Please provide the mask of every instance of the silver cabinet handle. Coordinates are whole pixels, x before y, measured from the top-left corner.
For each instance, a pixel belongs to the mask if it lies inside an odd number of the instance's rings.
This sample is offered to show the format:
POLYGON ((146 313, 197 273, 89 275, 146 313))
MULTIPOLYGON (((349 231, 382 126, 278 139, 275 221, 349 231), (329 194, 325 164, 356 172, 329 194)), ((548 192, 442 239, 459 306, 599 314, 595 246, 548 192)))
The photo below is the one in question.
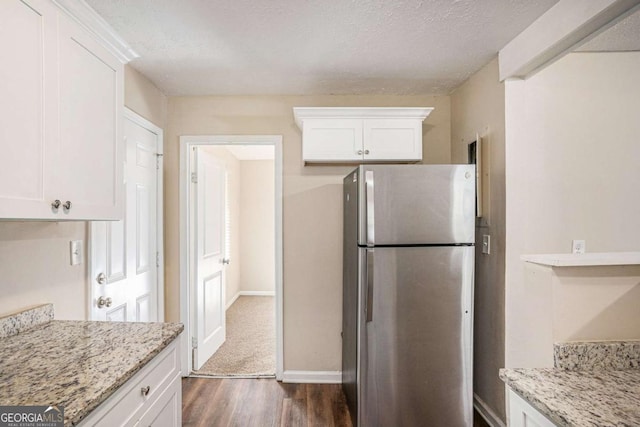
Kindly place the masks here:
POLYGON ((98 308, 109 307, 111 307, 112 303, 112 299, 109 297, 106 298, 101 296, 101 297, 98 298, 97 305, 98 308))
POLYGON ((51 203, 52 208, 54 209, 58 209, 60 207, 61 203, 61 201, 57 199, 55 201, 51 203))
POLYGON ((365 308, 366 312, 366 322, 371 322, 373 319, 373 302, 374 280, 374 249, 367 249, 366 254, 366 273, 367 277, 366 302, 365 308))
POLYGON ((364 154, 367 155, 371 152, 367 149, 367 150, 364 151, 364 154))
POLYGON ((97 276, 96 280, 99 284, 103 285, 106 283, 107 279, 105 273, 102 273, 102 272, 97 276))
POLYGON ((145 387, 142 387, 141 390, 141 394, 144 396, 148 396, 148 395, 150 391, 150 387, 149 385, 145 387))
POLYGON ((63 208, 66 210, 70 210, 72 205, 70 201, 66 201, 63 205, 63 208))
POLYGON ((375 232, 374 199, 374 175, 373 171, 365 171, 365 189, 366 211, 366 218, 367 222, 366 227, 366 234, 367 246, 371 247, 375 245, 375 232))
POLYGON ((357 153, 358 155, 362 155, 363 154, 363 150, 358 150, 357 153))
POLYGON ((226 258, 223 258, 221 261, 222 264, 225 265, 229 265, 230 263, 230 259, 226 258))

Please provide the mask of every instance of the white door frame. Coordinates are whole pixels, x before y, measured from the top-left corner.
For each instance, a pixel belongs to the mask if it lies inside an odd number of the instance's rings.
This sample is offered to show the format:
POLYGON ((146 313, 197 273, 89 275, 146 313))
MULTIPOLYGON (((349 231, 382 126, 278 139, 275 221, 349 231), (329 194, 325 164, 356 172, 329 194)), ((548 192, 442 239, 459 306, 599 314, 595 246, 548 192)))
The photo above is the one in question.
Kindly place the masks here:
POLYGON ((192 290, 189 285, 193 282, 190 278, 192 274, 193 250, 189 241, 189 233, 192 213, 190 204, 191 178, 191 169, 190 154, 193 146, 210 145, 269 145, 274 146, 275 197, 275 286, 276 318, 276 380, 282 380, 283 372, 283 267, 282 184, 283 176, 282 135, 204 135, 202 136, 180 136, 180 291, 180 321, 184 324, 185 332, 181 341, 182 351, 182 373, 186 376, 192 372, 192 354, 191 343, 193 335, 191 329, 193 310, 192 290))
MULTIPOLYGON (((156 135, 157 147, 157 225, 156 233, 157 235, 157 294, 157 314, 158 322, 164 322, 165 317, 164 302, 164 232, 163 213, 164 209, 163 196, 163 149, 164 145, 163 134, 163 130, 151 122, 125 106, 123 112, 123 117, 141 126, 156 135)), ((87 256, 88 267, 87 270, 89 276, 87 282, 89 287, 88 291, 87 312, 90 319, 92 310, 98 295, 94 295, 93 288, 93 280, 95 280, 91 257, 87 256)), ((90 224, 88 221, 87 226, 87 254, 91 254, 90 247, 92 241, 90 224)), ((126 140, 122 145, 126 151, 126 140)), ((123 166, 123 172, 127 169, 123 166)), ((126 166, 126 155, 124 161, 126 166)))

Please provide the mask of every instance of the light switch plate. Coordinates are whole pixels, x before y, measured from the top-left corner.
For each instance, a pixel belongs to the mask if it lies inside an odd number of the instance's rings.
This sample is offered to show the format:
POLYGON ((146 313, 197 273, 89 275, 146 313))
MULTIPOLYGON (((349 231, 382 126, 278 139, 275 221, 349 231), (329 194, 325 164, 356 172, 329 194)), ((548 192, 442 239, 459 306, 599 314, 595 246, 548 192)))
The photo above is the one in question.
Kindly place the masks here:
POLYGON ((75 240, 70 242, 70 265, 77 265, 82 264, 83 260, 83 247, 82 240, 75 240))
POLYGON ((485 254, 490 254, 490 235, 483 235, 482 244, 482 253, 485 254))

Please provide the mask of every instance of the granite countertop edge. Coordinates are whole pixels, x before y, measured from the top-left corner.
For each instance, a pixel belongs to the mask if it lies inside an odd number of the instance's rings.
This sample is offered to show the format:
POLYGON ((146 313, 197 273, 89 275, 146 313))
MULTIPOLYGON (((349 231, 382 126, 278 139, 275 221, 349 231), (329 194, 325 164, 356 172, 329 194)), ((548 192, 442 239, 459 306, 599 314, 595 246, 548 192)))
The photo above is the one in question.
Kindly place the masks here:
POLYGON ((571 370, 556 368, 510 368, 500 370, 499 375, 506 385, 540 413, 559 427, 588 426, 623 426, 640 425, 640 369, 623 369, 619 370, 605 369, 571 370))
POLYGON ((568 426, 567 420, 559 416, 554 409, 545 404, 540 398, 536 397, 535 391, 530 391, 519 382, 517 378, 513 378, 512 375, 525 375, 527 371, 536 371, 553 370, 552 368, 528 369, 503 368, 499 370, 499 376, 502 381, 532 406, 555 424, 559 426, 568 426))
POLYGON ((74 417, 68 420, 71 426, 75 426, 81 423, 89 414, 103 403, 117 391, 122 386, 130 379, 138 373, 142 368, 167 347, 181 334, 184 329, 183 325, 179 323, 164 323, 168 326, 176 326, 177 328, 142 359, 139 360, 133 367, 118 378, 113 384, 109 386, 98 396, 85 404, 74 417))

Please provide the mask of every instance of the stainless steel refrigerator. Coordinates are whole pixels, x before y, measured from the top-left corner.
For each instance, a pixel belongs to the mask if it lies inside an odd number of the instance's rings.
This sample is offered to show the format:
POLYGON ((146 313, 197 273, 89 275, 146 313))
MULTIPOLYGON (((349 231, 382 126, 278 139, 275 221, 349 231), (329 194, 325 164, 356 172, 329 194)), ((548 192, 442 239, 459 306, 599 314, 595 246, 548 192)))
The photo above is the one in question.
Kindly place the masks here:
POLYGON ((475 225, 475 165, 366 165, 358 168, 344 179, 343 371, 342 380, 354 425, 367 427, 382 426, 472 426, 472 325, 475 225))

